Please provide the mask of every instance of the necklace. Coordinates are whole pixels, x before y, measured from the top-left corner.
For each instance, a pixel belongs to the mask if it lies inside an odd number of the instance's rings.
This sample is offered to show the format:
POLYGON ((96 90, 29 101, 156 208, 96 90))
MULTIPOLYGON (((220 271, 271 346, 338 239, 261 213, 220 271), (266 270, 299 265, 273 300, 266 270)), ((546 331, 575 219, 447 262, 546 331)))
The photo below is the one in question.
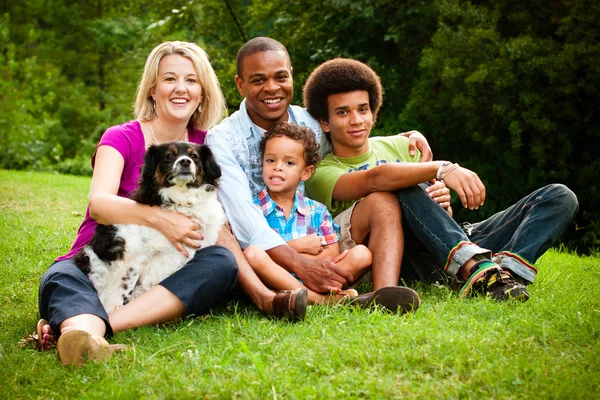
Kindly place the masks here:
MULTIPOLYGON (((381 160, 373 147, 370 147, 371 150, 373 155, 375 156, 376 160, 375 166, 379 165, 381 164, 381 160)), ((347 166, 338 159, 332 152, 331 154, 334 160, 339 164, 343 166, 347 166)), ((370 156, 369 159, 371 158, 370 156)))
MULTIPOLYGON (((155 135, 155 133, 152 124, 150 124, 150 131, 151 131, 154 142, 154 144, 158 145, 159 143, 155 135)), ((183 135, 178 139, 175 141, 185 141, 186 135, 187 135, 187 131, 184 131, 183 135)))

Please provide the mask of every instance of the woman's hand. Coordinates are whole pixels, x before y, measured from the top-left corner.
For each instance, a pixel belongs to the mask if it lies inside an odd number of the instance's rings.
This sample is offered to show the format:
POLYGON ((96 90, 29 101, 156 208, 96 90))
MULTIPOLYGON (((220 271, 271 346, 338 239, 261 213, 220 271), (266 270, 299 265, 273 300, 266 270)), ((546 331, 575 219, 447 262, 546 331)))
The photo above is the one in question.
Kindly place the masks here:
POLYGON ((189 217, 179 213, 156 208, 158 217, 157 221, 153 226, 158 230, 175 246, 178 251, 189 258, 189 253, 186 251, 185 246, 192 248, 199 248, 200 246, 198 242, 204 238, 199 231, 201 229, 200 225, 189 217))

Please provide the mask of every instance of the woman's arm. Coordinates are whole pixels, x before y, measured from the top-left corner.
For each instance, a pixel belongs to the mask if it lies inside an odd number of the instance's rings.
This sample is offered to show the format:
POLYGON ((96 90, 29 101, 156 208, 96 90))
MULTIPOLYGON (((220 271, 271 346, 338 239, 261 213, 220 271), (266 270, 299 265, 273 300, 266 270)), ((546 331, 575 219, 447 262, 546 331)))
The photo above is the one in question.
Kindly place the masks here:
POLYGON ((197 247, 197 241, 201 239, 202 235, 196 231, 201 227, 186 216, 174 212, 162 210, 161 208, 140 204, 130 199, 121 197, 117 195, 124 167, 124 160, 121 154, 111 146, 100 146, 96 152, 95 166, 89 193, 89 205, 91 217, 101 224, 135 224, 149 226, 158 230, 183 254, 187 253, 182 245, 197 247))

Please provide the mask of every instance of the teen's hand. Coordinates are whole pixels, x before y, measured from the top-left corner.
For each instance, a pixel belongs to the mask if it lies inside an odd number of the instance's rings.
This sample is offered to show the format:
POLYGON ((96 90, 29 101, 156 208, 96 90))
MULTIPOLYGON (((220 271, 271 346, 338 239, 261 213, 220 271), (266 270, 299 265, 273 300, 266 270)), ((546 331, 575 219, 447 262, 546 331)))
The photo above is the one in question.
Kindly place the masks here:
POLYGON ((303 282, 308 288, 316 292, 321 293, 338 292, 349 283, 354 282, 354 277, 351 273, 328 260, 322 259, 310 260, 305 257, 305 262, 294 272, 303 282))
POLYGON ((286 243, 300 253, 305 253, 313 255, 318 255, 323 251, 323 247, 321 238, 315 233, 303 237, 286 242, 286 243))
POLYGON ((485 187, 476 173, 467 169, 462 167, 458 167, 448 174, 443 179, 445 184, 457 193, 463 206, 472 210, 476 209, 484 205, 486 194, 485 187))
POLYGON ((443 181, 435 181, 434 184, 426 188, 426 192, 428 193, 429 197, 435 201, 447 211, 450 207, 451 196, 450 191, 443 181))
POLYGON ((414 155, 417 148, 421 153, 422 157, 421 162, 427 162, 433 160, 433 156, 432 151, 430 147, 426 138, 419 132, 414 130, 400 134, 409 138, 409 155, 412 156, 414 155))
POLYGON ((184 246, 192 248, 199 248, 198 241, 204 237, 198 232, 201 228, 199 224, 186 216, 173 211, 159 210, 159 222, 153 226, 158 230, 176 247, 177 251, 189 258, 189 255, 184 246))

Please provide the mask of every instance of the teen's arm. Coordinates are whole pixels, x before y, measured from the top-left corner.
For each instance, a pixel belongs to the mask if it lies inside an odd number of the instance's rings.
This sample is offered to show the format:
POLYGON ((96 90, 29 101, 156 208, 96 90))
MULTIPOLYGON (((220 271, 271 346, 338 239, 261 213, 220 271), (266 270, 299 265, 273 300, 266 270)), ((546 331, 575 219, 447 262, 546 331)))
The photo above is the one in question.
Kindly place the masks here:
MULTIPOLYGON (((408 162, 383 164, 368 170, 345 173, 338 179, 333 190, 332 199, 338 201, 344 201, 362 198, 370 193, 380 191, 394 191, 416 185, 429 180, 435 179, 438 171, 445 163, 444 161, 431 161, 433 162, 412 163, 408 162)), ((444 177, 444 183, 458 194, 464 207, 471 209, 477 209, 485 202, 485 188, 477 174, 465 168, 458 166, 444 177)))

